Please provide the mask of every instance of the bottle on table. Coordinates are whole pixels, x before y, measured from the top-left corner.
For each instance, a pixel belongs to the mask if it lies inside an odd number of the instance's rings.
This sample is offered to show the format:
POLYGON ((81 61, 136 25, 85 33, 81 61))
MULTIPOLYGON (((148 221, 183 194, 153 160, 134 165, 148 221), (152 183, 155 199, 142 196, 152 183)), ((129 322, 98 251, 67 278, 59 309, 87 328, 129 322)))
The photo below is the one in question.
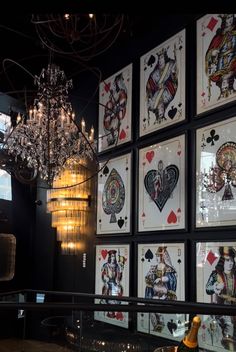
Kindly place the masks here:
POLYGON ((183 339, 180 343, 177 349, 177 352, 197 352, 199 351, 198 344, 198 331, 201 324, 201 320, 199 316, 195 316, 192 321, 191 327, 188 333, 183 339))

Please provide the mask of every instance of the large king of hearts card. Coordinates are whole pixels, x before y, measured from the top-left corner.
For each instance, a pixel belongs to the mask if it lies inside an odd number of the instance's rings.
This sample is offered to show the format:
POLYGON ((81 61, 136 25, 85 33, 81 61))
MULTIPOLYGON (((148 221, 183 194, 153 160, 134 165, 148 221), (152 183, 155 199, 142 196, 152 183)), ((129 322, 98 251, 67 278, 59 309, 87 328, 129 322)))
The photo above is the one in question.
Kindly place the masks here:
MULTIPOLYGON (((144 244, 138 244, 138 297, 163 300, 185 300, 185 260, 184 243, 146 243, 144 244)), ((138 331, 144 332, 174 340, 181 340, 185 333, 186 328, 185 324, 188 320, 188 316, 184 314, 170 314, 148 313, 138 313, 137 326, 138 331)))
MULTIPOLYGON (((95 293, 97 294, 111 296, 129 296, 129 279, 130 261, 129 257, 130 253, 128 244, 96 245, 96 256, 95 287, 95 293)), ((97 311, 94 315, 94 319, 122 327, 128 328, 128 312, 103 311, 97 311)), ((127 304, 127 302, 122 302, 117 299, 113 300, 105 299, 97 300, 97 303, 106 304, 127 304)))
POLYGON ((235 213, 236 205, 236 117, 235 117, 213 124, 209 125, 197 130, 196 182, 196 227, 219 226, 236 225, 236 219, 235 213))
POLYGON ((172 139, 166 140, 157 144, 141 149, 139 153, 139 198, 138 227, 140 232, 145 231, 167 230, 176 229, 181 229, 185 228, 185 135, 181 135, 172 139))
POLYGON ((128 153, 119 157, 111 159, 107 162, 99 165, 101 170, 98 175, 98 187, 97 210, 97 234, 130 233, 130 203, 131 181, 131 153, 128 153))
POLYGON ((140 136, 142 136, 165 127, 172 125, 185 119, 185 30, 183 30, 160 45, 156 47, 141 57, 140 62, 140 136))
POLYGON ((127 142, 131 140, 131 117, 132 95, 132 63, 115 74, 100 83, 99 90, 99 144, 98 142, 99 152, 109 149, 127 142))
POLYGON ((211 14, 200 18, 197 22, 197 114, 199 114, 227 103, 236 99, 236 20, 234 14, 211 14))
MULTIPOLYGON (((232 305, 236 305, 236 265, 235 261, 236 253, 236 242, 230 241, 228 242, 198 242, 196 245, 196 273, 197 295, 197 301, 205 303, 232 305)), ((198 338, 199 346, 208 350, 216 352, 231 351, 236 351, 236 316, 218 315, 203 315, 201 318, 201 327, 199 331, 198 338)))

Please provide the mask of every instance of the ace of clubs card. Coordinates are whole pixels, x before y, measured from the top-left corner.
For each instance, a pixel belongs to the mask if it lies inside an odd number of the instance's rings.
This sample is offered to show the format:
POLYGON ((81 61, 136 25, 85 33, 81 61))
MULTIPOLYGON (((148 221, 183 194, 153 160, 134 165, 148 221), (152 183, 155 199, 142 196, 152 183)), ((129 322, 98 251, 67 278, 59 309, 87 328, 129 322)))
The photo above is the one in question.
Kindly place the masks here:
MULTIPOLYGON (((152 243, 148 244, 138 244, 138 297, 158 299, 179 300, 185 300, 185 264, 184 243, 152 243)), ((183 338, 186 329, 185 324, 188 318, 185 314, 168 314, 146 313, 138 313, 137 327, 138 331, 144 332, 171 339, 181 340, 183 338)))
POLYGON ((139 231, 152 231, 159 230, 185 228, 185 134, 177 137, 140 150, 139 155, 139 231))
MULTIPOLYGON (((113 245, 96 245, 96 260, 95 293, 97 294, 117 296, 129 296, 129 256, 129 244, 119 244, 113 245)), ((94 313, 94 319, 126 328, 128 328, 128 312, 98 311, 94 313)), ((108 304, 126 304, 126 302, 122 302, 118 300, 104 300, 96 300, 97 303, 108 304)))
POLYGON ((118 233, 126 233, 130 232, 130 210, 131 170, 131 153, 115 158, 109 160, 98 174, 98 189, 97 212, 97 234, 118 233))
POLYGON ((196 227, 213 226, 224 226, 236 224, 235 212, 236 202, 236 117, 222 121, 197 130, 197 146, 196 195, 196 227))

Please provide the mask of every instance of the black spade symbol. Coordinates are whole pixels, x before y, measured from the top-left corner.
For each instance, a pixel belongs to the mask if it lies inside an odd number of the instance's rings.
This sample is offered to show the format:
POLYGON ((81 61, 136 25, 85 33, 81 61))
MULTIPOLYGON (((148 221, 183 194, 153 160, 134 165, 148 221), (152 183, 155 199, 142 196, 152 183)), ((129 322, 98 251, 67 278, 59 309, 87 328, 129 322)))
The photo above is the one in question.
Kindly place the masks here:
POLYGON ((170 119, 173 119, 175 116, 177 112, 177 108, 173 108, 175 107, 173 105, 169 111, 168 112, 168 117, 169 115, 170 119))
POLYGON ((145 257, 148 261, 149 263, 152 258, 153 260, 153 254, 151 250, 149 248, 145 254, 145 257))
POLYGON ((119 228, 122 228, 124 224, 124 220, 121 218, 117 221, 119 228))
POLYGON ((151 67, 152 67, 153 63, 154 65, 155 59, 154 55, 151 55, 149 59, 148 60, 147 65, 151 67))
POLYGON ((103 174, 106 176, 109 172, 109 169, 106 165, 103 170, 103 174))
POLYGON ((173 321, 173 319, 170 319, 172 320, 167 323, 168 330, 169 330, 172 335, 173 333, 177 328, 176 322, 175 324, 173 321))

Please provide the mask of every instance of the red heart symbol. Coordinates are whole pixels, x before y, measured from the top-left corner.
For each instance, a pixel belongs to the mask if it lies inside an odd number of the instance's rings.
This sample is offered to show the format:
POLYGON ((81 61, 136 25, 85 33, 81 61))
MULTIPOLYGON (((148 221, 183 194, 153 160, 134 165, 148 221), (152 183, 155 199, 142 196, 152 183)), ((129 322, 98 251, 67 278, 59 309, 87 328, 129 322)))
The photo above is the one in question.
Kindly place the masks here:
POLYGON ((102 249, 101 254, 104 260, 106 258, 107 254, 107 250, 103 250, 102 249))
POLYGON ((167 219, 168 224, 175 223, 177 222, 177 218, 175 213, 172 211, 171 211, 167 219))
POLYGON ((120 321, 124 320, 124 317, 122 312, 117 312, 116 315, 116 319, 118 320, 122 320, 120 321))
POLYGON ((181 155, 181 151, 179 151, 176 153, 180 156, 181 155))
POLYGON ((126 138, 126 133, 123 128, 121 132, 120 131, 119 139, 121 140, 126 138))
POLYGON ((151 162, 154 156, 154 151, 149 151, 151 152, 147 152, 146 154, 146 158, 150 164, 150 162, 151 162))
POLYGON ((110 87, 111 83, 110 82, 108 83, 104 83, 104 88, 106 92, 110 91, 110 87))

